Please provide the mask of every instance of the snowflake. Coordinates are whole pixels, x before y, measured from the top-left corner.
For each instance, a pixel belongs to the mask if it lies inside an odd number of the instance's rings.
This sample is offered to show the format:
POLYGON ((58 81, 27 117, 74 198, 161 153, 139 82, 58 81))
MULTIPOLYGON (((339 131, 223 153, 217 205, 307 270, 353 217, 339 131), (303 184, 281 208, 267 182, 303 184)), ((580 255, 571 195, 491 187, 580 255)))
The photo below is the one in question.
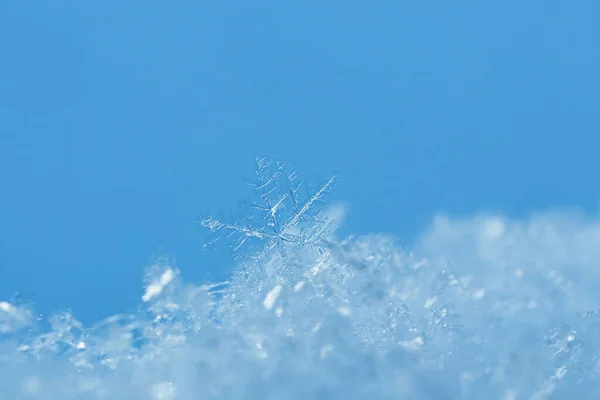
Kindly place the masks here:
POLYGON ((289 260, 286 246, 317 246, 327 240, 328 235, 335 229, 335 221, 323 215, 322 198, 332 186, 336 178, 332 177, 314 193, 301 200, 300 189, 303 185, 297 182, 297 173, 288 171, 287 164, 256 157, 256 178, 249 184, 253 187, 255 199, 248 202, 249 211, 243 218, 243 223, 233 222, 229 223, 212 216, 202 219, 199 223, 210 230, 215 236, 205 247, 211 245, 224 235, 233 239, 232 248, 235 254, 247 254, 244 248, 257 241, 263 244, 262 250, 251 257, 262 261, 276 250, 282 260, 289 260))

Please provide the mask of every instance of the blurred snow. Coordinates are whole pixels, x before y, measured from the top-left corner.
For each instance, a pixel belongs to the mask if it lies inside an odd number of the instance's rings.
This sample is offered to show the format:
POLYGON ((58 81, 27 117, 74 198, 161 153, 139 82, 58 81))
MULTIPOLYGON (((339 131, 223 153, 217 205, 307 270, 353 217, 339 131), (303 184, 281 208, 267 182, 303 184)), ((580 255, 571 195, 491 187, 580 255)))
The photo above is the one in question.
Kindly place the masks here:
POLYGON ((32 316, 29 310, 25 307, 21 306, 17 306, 5 301, 0 301, 0 334, 14 332, 19 330, 31 323, 32 316))

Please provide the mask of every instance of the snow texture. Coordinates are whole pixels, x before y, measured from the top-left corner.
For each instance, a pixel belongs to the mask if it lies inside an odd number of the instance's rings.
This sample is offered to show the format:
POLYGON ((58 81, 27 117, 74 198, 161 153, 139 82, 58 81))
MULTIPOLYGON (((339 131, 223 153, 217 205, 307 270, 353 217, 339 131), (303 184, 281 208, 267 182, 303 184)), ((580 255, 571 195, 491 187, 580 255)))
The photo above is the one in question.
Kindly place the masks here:
POLYGON ((172 260, 160 257, 148 271, 139 314, 117 315, 86 328, 69 313, 57 313, 49 319, 50 329, 40 332, 29 308, 0 301, 0 399, 151 399, 156 400, 221 399, 527 399, 600 398, 600 315, 597 311, 600 298, 600 220, 576 213, 541 213, 519 221, 496 215, 479 215, 461 220, 439 215, 409 250, 401 248, 390 236, 376 234, 345 238, 336 237, 334 228, 344 216, 341 208, 325 207, 320 201, 334 180, 301 199, 295 175, 287 172, 285 165, 257 159, 257 199, 242 222, 206 218, 200 222, 220 238, 229 237, 238 257, 238 268, 227 282, 199 285, 184 282, 172 260))

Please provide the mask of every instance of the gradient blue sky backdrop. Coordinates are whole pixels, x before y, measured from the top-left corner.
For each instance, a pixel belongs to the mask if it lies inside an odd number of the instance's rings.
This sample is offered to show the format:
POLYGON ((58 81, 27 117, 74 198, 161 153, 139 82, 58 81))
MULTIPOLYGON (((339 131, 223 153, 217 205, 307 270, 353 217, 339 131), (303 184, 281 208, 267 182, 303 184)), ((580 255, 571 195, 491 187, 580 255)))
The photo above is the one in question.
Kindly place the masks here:
POLYGON ((67 306, 86 322, 136 306, 142 293, 142 268, 161 250, 175 255, 186 278, 194 280, 227 276, 227 260, 201 254, 205 234, 195 222, 201 213, 232 208, 249 193, 241 178, 252 175, 255 154, 288 159, 304 178, 326 177, 336 170, 342 175, 334 195, 352 206, 344 229, 361 232, 392 232, 409 242, 439 210, 461 215, 487 209, 518 216, 549 207, 575 206, 594 211, 599 198, 600 144, 600 3, 596 1, 372 1, 211 1, 49 1, 29 2, 7 0, 0 3, 0 298, 8 299, 17 290, 44 312, 67 306))

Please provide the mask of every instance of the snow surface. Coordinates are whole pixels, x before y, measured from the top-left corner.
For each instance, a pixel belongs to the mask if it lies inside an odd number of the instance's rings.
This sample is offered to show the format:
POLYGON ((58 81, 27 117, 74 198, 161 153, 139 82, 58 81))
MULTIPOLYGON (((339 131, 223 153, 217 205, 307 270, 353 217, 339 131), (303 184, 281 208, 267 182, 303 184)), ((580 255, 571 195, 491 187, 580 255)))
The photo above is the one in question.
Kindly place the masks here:
POLYGON ((519 221, 496 215, 481 215, 460 219, 441 216, 408 248, 402 248, 391 236, 376 234, 339 239, 333 229, 345 215, 341 207, 310 206, 311 211, 289 225, 308 202, 290 199, 289 187, 285 201, 292 200, 281 223, 269 217, 285 212, 280 201, 266 208, 266 227, 257 227, 255 220, 244 227, 207 218, 204 225, 216 231, 231 227, 245 239, 235 238, 232 246, 242 252, 237 269, 228 282, 197 285, 183 280, 176 265, 169 258, 159 258, 148 272, 139 314, 116 315, 87 328, 66 312, 49 317, 50 329, 40 332, 32 310, 22 305, 0 302, 0 399, 151 399, 155 400, 230 399, 527 399, 600 398, 600 315, 596 310, 600 301, 600 220, 577 213, 541 213, 519 221), (244 248, 247 237, 262 240, 264 248, 244 248))

